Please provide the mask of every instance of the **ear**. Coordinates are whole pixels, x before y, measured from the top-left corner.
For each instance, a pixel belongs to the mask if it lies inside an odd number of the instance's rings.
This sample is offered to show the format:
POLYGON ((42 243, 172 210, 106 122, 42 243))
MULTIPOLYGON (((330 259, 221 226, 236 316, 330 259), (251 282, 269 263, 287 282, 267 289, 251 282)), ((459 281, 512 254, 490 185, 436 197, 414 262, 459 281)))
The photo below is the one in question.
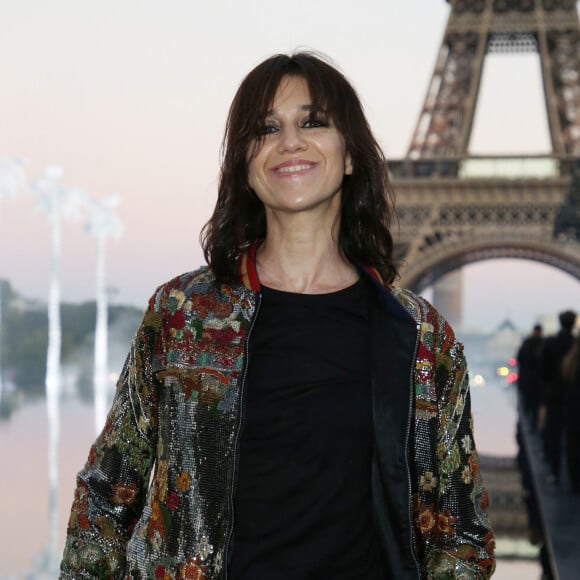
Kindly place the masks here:
POLYGON ((353 171, 353 165, 351 156, 349 152, 347 152, 345 156, 344 169, 344 174, 347 175, 351 175, 353 171))

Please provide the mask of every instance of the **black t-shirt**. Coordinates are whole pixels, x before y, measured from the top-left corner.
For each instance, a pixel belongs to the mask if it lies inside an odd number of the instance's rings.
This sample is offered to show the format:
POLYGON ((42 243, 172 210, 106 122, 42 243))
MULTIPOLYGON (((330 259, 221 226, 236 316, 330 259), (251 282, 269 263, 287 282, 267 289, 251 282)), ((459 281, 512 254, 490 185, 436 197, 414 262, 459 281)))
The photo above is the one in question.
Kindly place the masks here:
POLYGON ((371 484, 371 464, 373 440, 369 353, 369 324, 364 280, 338 292, 319 295, 297 294, 263 288, 263 300, 251 340, 237 483, 231 575, 232 580, 302 580, 309 579, 372 580, 385 577, 372 515, 371 484))

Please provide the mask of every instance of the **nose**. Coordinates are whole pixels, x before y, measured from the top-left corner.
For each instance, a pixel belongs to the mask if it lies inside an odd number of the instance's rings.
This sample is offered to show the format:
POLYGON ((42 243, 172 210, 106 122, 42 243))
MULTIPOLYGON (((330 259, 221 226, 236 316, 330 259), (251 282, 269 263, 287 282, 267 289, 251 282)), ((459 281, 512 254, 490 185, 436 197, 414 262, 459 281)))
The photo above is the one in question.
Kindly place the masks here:
POLYGON ((278 146, 280 152, 292 152, 305 150, 307 146, 306 141, 302 132, 301 128, 293 124, 289 124, 282 127, 279 132, 279 142, 278 146))

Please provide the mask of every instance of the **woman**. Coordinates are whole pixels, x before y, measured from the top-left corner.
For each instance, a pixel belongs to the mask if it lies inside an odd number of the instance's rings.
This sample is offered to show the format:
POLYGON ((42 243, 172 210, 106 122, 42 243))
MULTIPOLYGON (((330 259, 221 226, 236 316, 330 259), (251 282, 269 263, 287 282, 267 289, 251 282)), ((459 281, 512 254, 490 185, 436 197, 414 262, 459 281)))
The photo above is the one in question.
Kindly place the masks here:
POLYGON ((570 349, 563 359, 562 364, 562 375, 565 387, 564 396, 564 413, 563 422, 565 435, 566 461, 573 494, 580 494, 580 427, 577 416, 577 410, 580 405, 580 336, 576 336, 570 349))
POLYGON ((448 325, 424 299, 390 286, 396 276, 389 230, 392 197, 384 157, 371 132, 354 89, 338 71, 312 54, 300 53, 293 56, 277 55, 260 64, 244 79, 232 103, 227 123, 217 206, 202 235, 208 266, 170 281, 155 291, 130 351, 106 425, 79 476, 62 567, 64 577, 281 579, 487 578, 493 571, 493 536, 486 517, 487 497, 482 487, 470 423, 468 381, 462 349, 448 325))

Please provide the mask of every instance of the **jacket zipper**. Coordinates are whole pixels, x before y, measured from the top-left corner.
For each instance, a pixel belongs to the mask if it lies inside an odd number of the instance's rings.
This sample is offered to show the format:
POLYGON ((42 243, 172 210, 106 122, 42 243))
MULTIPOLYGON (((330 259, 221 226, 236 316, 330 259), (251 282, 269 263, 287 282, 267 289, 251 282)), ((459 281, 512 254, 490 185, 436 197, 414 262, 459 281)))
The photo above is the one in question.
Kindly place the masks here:
POLYGON ((249 345, 251 336, 257 319, 261 304, 262 298, 262 294, 258 292, 255 310, 246 339, 244 347, 244 365, 240 385, 240 400, 239 413, 237 425, 237 430, 234 441, 233 456, 234 466, 233 466, 228 505, 230 514, 230 520, 226 536, 226 542, 224 552, 224 580, 227 580, 229 576, 229 555, 234 526, 234 500, 235 490, 237 483, 237 475, 239 460, 239 446, 244 418, 244 405, 246 389, 246 381, 249 363, 249 345))
MULTIPOLYGON (((408 458, 406 462, 407 470, 408 493, 409 503, 409 507, 408 514, 409 518, 410 542, 411 553, 417 570, 417 576, 420 580, 421 576, 420 566, 418 562, 413 542, 414 532, 412 509, 412 485, 408 458)), ((408 414, 407 427, 405 443, 405 457, 409 458, 409 443, 412 418, 412 414, 414 395, 414 379, 413 381, 414 370, 411 366, 410 375, 410 392, 408 414)), ((417 322, 416 327, 417 331, 412 361, 416 361, 420 336, 420 324, 417 322)))

